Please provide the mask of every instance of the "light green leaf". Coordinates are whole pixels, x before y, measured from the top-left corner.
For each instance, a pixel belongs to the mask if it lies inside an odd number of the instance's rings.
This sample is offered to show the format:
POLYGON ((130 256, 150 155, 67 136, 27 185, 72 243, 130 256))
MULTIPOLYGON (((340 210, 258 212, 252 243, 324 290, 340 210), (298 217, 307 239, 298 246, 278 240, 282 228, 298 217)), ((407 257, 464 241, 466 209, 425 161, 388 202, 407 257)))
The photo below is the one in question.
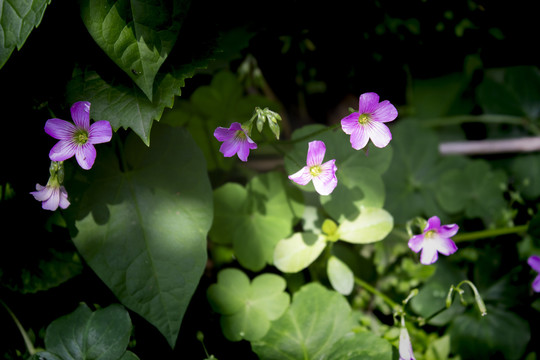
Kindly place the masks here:
POLYGON ((128 312, 121 305, 114 305, 92 312, 87 305, 82 304, 72 313, 55 320, 47 327, 45 338, 45 345, 47 350, 57 355, 64 360, 98 359, 103 360, 118 360, 125 352, 130 338, 132 327, 128 312))
POLYGON ((232 268, 221 270, 218 276, 218 283, 210 285, 207 291, 207 295, 212 308, 217 312, 223 314, 221 318, 221 326, 225 337, 231 341, 239 341, 243 339, 254 341, 263 337, 270 327, 270 322, 280 317, 286 310, 289 304, 289 295, 285 293, 286 281, 278 275, 272 274, 263 274, 258 276, 250 283, 249 279, 242 271, 232 268))
POLYGON ((330 350, 328 360, 394 360, 392 345, 387 340, 383 339, 371 332, 349 333, 333 345, 332 349, 330 350))
POLYGON ((171 51, 175 43, 184 17, 189 7, 190 0, 176 0, 172 1, 158 0, 154 1, 146 0, 122 0, 113 2, 106 0, 81 0, 81 14, 84 24, 95 41, 104 51, 137 85, 144 93, 149 100, 153 100, 154 81, 159 69, 171 51))
POLYGON ((338 231, 341 240, 351 243, 358 244, 363 244, 375 242, 382 240, 389 234, 393 227, 393 217, 386 210, 377 208, 362 207, 360 210, 360 215, 351 221, 345 220, 340 223, 338 231))
POLYGON ((292 273, 298 272, 308 267, 322 253, 326 246, 326 240, 325 236, 305 232, 303 233, 295 233, 290 237, 279 241, 275 248, 273 258, 274 264, 281 272, 292 273))
MULTIPOLYGON (((308 125, 297 130, 292 134, 292 139, 306 139, 295 143, 285 160, 285 165, 288 175, 299 170, 299 164, 305 165, 309 141, 320 140, 324 142, 326 146, 325 162, 336 158, 338 185, 331 195, 320 197, 322 206, 329 215, 339 222, 344 219, 354 219, 359 213, 359 206, 382 207, 385 200, 385 191, 381 176, 389 167, 392 157, 392 147, 388 146, 382 149, 370 146, 367 156, 363 150, 357 151, 351 147, 349 137, 340 129, 335 129, 331 131, 325 131, 326 127, 321 125, 308 125)), ((314 186, 310 183, 305 186, 296 185, 304 191, 314 191, 314 186)))
POLYGON ((203 156, 188 133, 182 129, 175 129, 161 125, 156 127, 153 137, 155 144, 149 149, 134 135, 129 137, 124 149, 126 156, 127 169, 120 169, 116 157, 103 146, 98 151, 97 159, 80 203, 73 203, 70 209, 80 208, 76 225, 79 232, 73 239, 79 251, 90 266, 125 306, 138 313, 156 327, 166 338, 170 345, 174 346, 184 313, 197 286, 206 262, 206 236, 212 221, 212 194, 203 156))
POLYGON ((254 177, 245 188, 237 184, 228 183, 214 191, 214 221, 210 234, 211 241, 224 244, 232 244, 236 257, 242 266, 253 271, 259 271, 267 264, 272 264, 274 249, 278 241, 292 234, 292 226, 300 218, 303 208, 300 192, 292 186, 281 172, 270 172, 254 177))
POLYGON ((330 256, 328 260, 327 267, 327 274, 330 282, 333 288, 340 293, 344 295, 348 295, 352 292, 354 285, 354 275, 350 268, 342 261, 338 257, 334 256, 330 256))
POLYGON ((311 283, 304 286, 294 294, 292 304, 284 315, 272 323, 270 330, 261 340, 252 342, 252 348, 261 360, 290 360, 305 359, 309 360, 324 359, 328 357, 334 344, 353 329, 356 323, 352 315, 351 309, 346 299, 336 292, 327 289, 317 283, 311 283))
POLYGON ((45 11, 51 0, 0 0, 0 70, 9 58, 16 46, 19 51, 21 49, 32 30, 40 24, 45 11))

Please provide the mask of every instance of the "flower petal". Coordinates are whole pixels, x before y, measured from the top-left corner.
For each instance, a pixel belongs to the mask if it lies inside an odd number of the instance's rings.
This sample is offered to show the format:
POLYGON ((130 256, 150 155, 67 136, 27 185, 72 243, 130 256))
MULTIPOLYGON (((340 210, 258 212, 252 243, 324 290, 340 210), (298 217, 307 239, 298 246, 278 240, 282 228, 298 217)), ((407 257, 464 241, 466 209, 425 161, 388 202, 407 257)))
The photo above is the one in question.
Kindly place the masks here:
POLYGON ((324 142, 316 140, 309 142, 308 146, 307 159, 306 163, 308 167, 319 165, 321 165, 323 161, 326 150, 326 146, 325 146, 324 142))
POLYGON ((532 284, 532 287, 535 292, 540 292, 540 275, 538 275, 535 279, 532 284))
POLYGON ((70 204, 70 203, 67 198, 68 196, 67 191, 66 191, 64 186, 61 186, 60 189, 60 194, 59 205, 62 209, 66 209, 70 204))
POLYGON ((387 100, 386 100, 378 104, 377 108, 372 112, 371 117, 372 121, 383 122, 389 122, 394 120, 398 116, 398 112, 394 105, 393 105, 387 100))
POLYGON ((531 268, 538 272, 540 272, 540 256, 535 255, 531 255, 528 259, 528 263, 531 268))
POLYGON ((352 133, 350 139, 351 146, 356 150, 360 150, 366 146, 369 140, 369 135, 365 127, 359 124, 359 125, 352 133))
POLYGON ((57 209, 59 204, 60 198, 60 191, 58 187, 51 187, 52 193, 51 191, 51 196, 46 200, 42 202, 42 208, 44 209, 53 211, 57 209))
POLYGON ((289 179, 300 185, 307 185, 312 179, 313 178, 310 172, 309 166, 305 166, 297 172, 293 174, 288 176, 289 179))
POLYGON ((75 155, 78 163, 83 169, 88 170, 93 166, 96 156, 96 150, 94 146, 89 143, 85 144, 77 147, 75 155))
POLYGON ((56 143, 50 151, 49 156, 50 160, 55 161, 64 161, 74 156, 76 152, 77 147, 70 139, 69 141, 65 140, 61 140, 56 143))
POLYGON ((88 142, 91 144, 96 144, 109 142, 112 137, 112 128, 109 122, 105 120, 101 120, 93 123, 90 127, 88 138, 88 142))
POLYGON ((238 149, 237 154, 240 160, 246 162, 248 158, 250 150, 250 144, 245 140, 238 140, 238 149))
POLYGON ((460 227, 456 224, 447 224, 449 225, 444 225, 439 227, 438 232, 439 236, 443 237, 444 238, 449 238, 453 236, 458 232, 459 228, 460 227))
POLYGON ((76 126, 84 129, 88 130, 90 126, 90 102, 85 101, 81 101, 73 104, 71 108, 71 115, 74 122, 76 126))
POLYGON ((437 261, 438 257, 438 253, 436 247, 436 242, 434 241, 424 241, 424 244, 420 258, 420 262, 425 265, 433 264, 433 263, 437 261))
POLYGON ((329 195, 336 188, 338 181, 335 173, 337 169, 335 165, 335 158, 321 165, 321 174, 317 176, 312 179, 315 190, 321 195, 329 195))
POLYGON ((399 360, 415 360, 415 359, 410 338, 407 330, 406 327, 402 326, 400 331, 399 348, 399 356, 400 356, 399 360))
POLYGON ((368 92, 370 93, 365 93, 360 96, 359 101, 359 108, 358 112, 361 114, 366 113, 370 114, 377 109, 377 107, 379 103, 379 95, 373 92, 368 92))
POLYGON ((46 124, 44 129, 47 134, 56 139, 63 140, 71 140, 76 129, 75 125, 65 120, 55 118, 47 120, 46 124))
POLYGON ((392 138, 392 135, 389 128, 385 124, 371 120, 368 124, 365 125, 366 132, 368 132, 369 136, 376 147, 381 148, 386 147, 392 138))
POLYGON ((359 113, 355 112, 341 119, 341 125, 342 129, 346 134, 350 135, 356 128, 360 126, 359 122, 358 121, 359 117, 359 113))
POLYGON ((217 140, 221 142, 229 140, 233 138, 234 138, 236 132, 235 130, 231 130, 227 128, 221 127, 217 127, 214 132, 214 136, 217 140))
POLYGON ((446 256, 450 255, 456 252, 457 251, 457 247, 453 240, 439 236, 438 238, 431 239, 431 241, 436 242, 436 247, 437 251, 446 256))
POLYGON ((426 228, 425 226, 424 232, 426 232, 430 230, 437 230, 437 232, 439 228, 441 223, 439 218, 436 216, 431 216, 427 221, 426 228))
POLYGON ((33 195, 36 200, 40 201, 44 201, 48 199, 51 195, 53 190, 50 186, 43 186, 39 184, 36 184, 36 187, 37 191, 31 192, 29 193, 33 195))
POLYGON ((232 139, 227 140, 223 142, 220 148, 220 152, 222 152, 225 157, 231 157, 235 155, 239 151, 242 144, 242 142, 237 138, 233 137, 232 139))
POLYGON ((424 235, 422 234, 418 234, 420 235, 416 235, 411 238, 408 243, 409 248, 416 253, 418 253, 423 247, 424 239, 424 235))

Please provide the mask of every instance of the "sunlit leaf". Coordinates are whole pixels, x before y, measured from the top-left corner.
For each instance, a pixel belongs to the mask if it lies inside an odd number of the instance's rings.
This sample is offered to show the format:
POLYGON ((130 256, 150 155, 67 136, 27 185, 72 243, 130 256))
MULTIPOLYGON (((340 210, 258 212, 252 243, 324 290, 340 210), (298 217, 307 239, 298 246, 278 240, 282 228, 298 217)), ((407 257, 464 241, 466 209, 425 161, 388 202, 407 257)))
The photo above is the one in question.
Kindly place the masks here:
POLYGON ((51 0, 0 0, 0 70, 8 59, 15 48, 21 49, 32 30, 40 24, 45 11, 51 0))
POLYGON ((333 288, 340 293, 344 295, 348 295, 352 292, 354 285, 354 275, 350 268, 342 261, 338 257, 334 256, 330 256, 327 263, 327 274, 330 282, 333 288))
POLYGON ((258 276, 251 281, 241 270, 230 268, 221 271, 218 275, 218 283, 210 285, 207 291, 209 301, 214 310, 221 314, 221 325, 224 335, 231 341, 239 341, 243 339, 254 341, 263 337, 270 327, 270 322, 280 317, 286 310, 289 304, 289 295, 284 292, 286 284, 285 280, 276 274, 263 274, 258 276))
POLYGON ((292 273, 298 272, 308 267, 322 253, 326 246, 326 236, 309 233, 295 233, 290 237, 279 241, 276 246, 274 251, 273 260, 274 264, 281 272, 292 273))
POLYGON ((154 145, 149 149, 135 136, 131 136, 124 149, 127 168, 120 170, 117 158, 102 145, 80 204, 75 202, 70 209, 78 209, 77 234, 73 240, 86 261, 123 304, 139 314, 159 329, 171 346, 174 346, 184 313, 197 286, 206 262, 206 235, 212 221, 212 194, 203 156, 190 136, 185 130, 162 126, 157 126, 153 135, 154 145))
POLYGON ((292 303, 287 312, 273 323, 265 337, 258 341, 252 342, 252 348, 261 360, 286 360, 309 359, 307 360, 325 359, 336 342, 352 330, 356 323, 352 315, 351 309, 346 299, 336 292, 327 289, 317 283, 311 283, 304 286, 294 294, 292 303))
POLYGON ((353 220, 345 220, 340 223, 338 231, 339 233, 339 238, 344 241, 356 244, 363 244, 370 243, 382 240, 389 234, 393 227, 393 217, 386 210, 377 208, 362 207, 360 211, 360 215, 353 220))
POLYGON ((190 0, 158 1, 141 0, 133 1, 123 0, 112 2, 105 0, 82 0, 81 5, 81 17, 90 34, 96 42, 103 50, 138 86, 151 102, 153 98, 154 80, 160 68, 173 48, 184 17, 190 4, 190 0))

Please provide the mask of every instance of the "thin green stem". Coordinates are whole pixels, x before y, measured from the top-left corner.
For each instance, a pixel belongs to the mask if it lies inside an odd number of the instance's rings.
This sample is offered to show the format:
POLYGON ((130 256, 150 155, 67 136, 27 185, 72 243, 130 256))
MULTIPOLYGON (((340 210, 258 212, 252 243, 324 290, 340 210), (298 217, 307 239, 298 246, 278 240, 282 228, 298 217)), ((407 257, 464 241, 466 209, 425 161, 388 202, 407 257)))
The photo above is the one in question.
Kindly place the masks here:
POLYGON ((520 226, 492 229, 488 229, 469 233, 459 234, 453 237, 454 242, 458 242, 471 241, 504 235, 510 234, 521 233, 527 231, 529 225, 520 225, 520 226))
POLYGON ((11 316, 23 338, 24 342, 29 354, 32 356, 36 353, 36 349, 34 348, 33 344, 24 328, 15 315, 7 305, 1 300, 0 301, 0 302, 10 315, 11 316))
POLYGON ((402 307, 397 303, 395 302, 386 295, 368 283, 361 279, 355 276, 354 280, 356 284, 360 286, 372 294, 379 297, 393 309, 393 310, 398 311, 402 311, 402 307))

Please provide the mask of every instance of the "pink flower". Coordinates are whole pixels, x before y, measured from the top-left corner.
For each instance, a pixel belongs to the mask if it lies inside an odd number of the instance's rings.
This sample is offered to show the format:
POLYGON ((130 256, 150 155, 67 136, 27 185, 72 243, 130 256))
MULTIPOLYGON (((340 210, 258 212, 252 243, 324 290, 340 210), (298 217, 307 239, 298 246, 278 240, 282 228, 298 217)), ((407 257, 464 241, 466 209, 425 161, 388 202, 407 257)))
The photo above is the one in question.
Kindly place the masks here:
POLYGON ((415 360, 415 359, 410 338, 406 327, 405 326, 403 322, 400 330, 399 349, 399 356, 400 354, 399 360, 415 360))
POLYGON ((324 142, 320 141, 313 141, 308 144, 307 161, 306 160, 307 165, 294 174, 291 175, 287 178, 301 185, 306 185, 312 180, 316 191, 321 195, 329 195, 337 185, 337 178, 335 174, 337 169, 334 159, 322 164, 326 149, 324 142))
POLYGON ((458 232, 459 227, 455 224, 441 226, 440 220, 436 215, 428 219, 427 224, 422 234, 416 235, 409 240, 408 245, 413 251, 417 253, 421 250, 420 262, 425 265, 431 264, 437 261, 439 253, 447 256, 457 252, 457 247, 453 240, 449 238, 453 236, 458 232))
POLYGON ((63 209, 65 209, 71 204, 67 199, 68 194, 64 187, 56 183, 52 185, 50 180, 46 186, 39 185, 41 184, 36 184, 36 191, 29 193, 34 196, 35 199, 42 202, 42 208, 48 210, 55 211, 59 206, 63 209))
POLYGON ((54 145, 49 154, 49 158, 53 161, 63 161, 75 156, 80 166, 84 169, 88 170, 93 166, 96 156, 96 151, 94 144, 104 143, 110 141, 112 137, 112 129, 110 123, 104 120, 98 121, 90 125, 90 103, 85 101, 77 102, 71 107, 71 113, 74 124, 64 120, 54 118, 47 121, 45 125, 45 132, 54 138, 60 140, 54 145))
POLYGON ((540 260, 540 256, 534 255, 533 255, 528 258, 528 263, 534 271, 539 272, 532 284, 532 287, 535 292, 540 292, 540 260))
POLYGON ((386 146, 392 138, 390 130, 384 123, 392 121, 397 117, 398 113, 396 108, 387 100, 383 101, 379 103, 379 96, 375 93, 371 92, 362 94, 359 99, 359 110, 347 116, 341 120, 342 129, 346 134, 351 135, 350 140, 352 147, 357 150, 364 148, 370 139, 376 147, 381 148, 386 146))
POLYGON ((249 137, 248 133, 239 122, 235 122, 231 124, 229 128, 219 127, 214 131, 214 135, 218 141, 223 142, 220 148, 220 152, 226 157, 231 157, 238 154, 239 159, 245 162, 249 155, 250 149, 257 149, 257 144, 249 137))

